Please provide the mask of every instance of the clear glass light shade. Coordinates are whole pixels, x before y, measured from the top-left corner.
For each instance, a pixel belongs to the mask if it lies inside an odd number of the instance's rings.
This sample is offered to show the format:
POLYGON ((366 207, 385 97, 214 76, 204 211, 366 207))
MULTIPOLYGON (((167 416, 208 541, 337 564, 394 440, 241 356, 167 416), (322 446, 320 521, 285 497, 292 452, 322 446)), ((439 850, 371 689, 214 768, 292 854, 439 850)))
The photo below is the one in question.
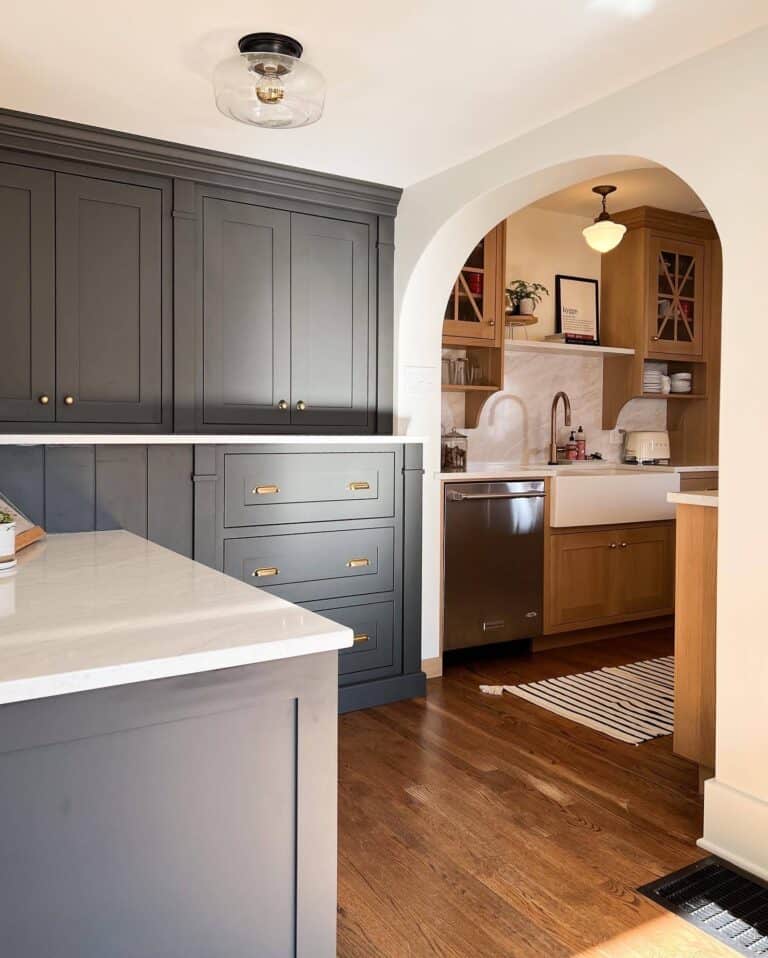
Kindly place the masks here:
POLYGON ((325 82, 321 73, 307 63, 285 54, 260 52, 238 54, 219 63, 214 72, 214 87, 217 107, 224 115, 244 123, 270 128, 296 128, 316 122, 322 114, 325 95, 325 82))
POLYGON ((626 226, 609 220, 603 220, 594 223, 583 230, 583 235, 588 245, 593 249, 601 253, 607 252, 615 248, 621 241, 626 231, 626 226))

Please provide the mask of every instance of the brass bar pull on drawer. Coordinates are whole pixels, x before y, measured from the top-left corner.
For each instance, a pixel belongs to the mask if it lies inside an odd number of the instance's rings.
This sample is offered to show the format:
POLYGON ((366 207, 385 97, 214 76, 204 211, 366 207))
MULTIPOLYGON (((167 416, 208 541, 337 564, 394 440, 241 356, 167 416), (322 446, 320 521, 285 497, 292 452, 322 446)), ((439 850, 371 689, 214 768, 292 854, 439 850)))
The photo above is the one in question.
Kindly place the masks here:
POLYGON ((264 567, 255 569, 252 573, 252 576, 260 578, 263 577, 268 577, 277 576, 279 573, 279 569, 276 567, 264 567))
POLYGON ((280 492, 279 486, 272 484, 268 485, 264 485, 255 487, 252 491, 252 494, 261 495, 276 494, 280 492))
POLYGON ((370 565, 370 560, 367 558, 355 558, 347 561, 346 566, 349 568, 357 568, 366 567, 370 565))
POLYGON ((353 644, 358 644, 369 641, 369 635, 364 633, 354 634, 353 639, 353 644))
POLYGON ((349 491, 356 491, 369 490, 370 486, 369 482, 365 481, 353 481, 349 483, 347 487, 349 491))

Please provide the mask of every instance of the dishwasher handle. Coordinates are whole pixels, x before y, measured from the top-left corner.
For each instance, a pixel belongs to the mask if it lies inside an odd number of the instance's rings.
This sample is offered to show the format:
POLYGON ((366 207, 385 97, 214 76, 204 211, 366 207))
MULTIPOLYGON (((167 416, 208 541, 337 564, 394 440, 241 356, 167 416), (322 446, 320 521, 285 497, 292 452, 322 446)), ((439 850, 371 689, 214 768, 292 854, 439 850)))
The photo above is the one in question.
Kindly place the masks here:
POLYGON ((452 491, 447 494, 448 500, 457 502, 462 501, 523 499, 544 498, 546 494, 542 491, 533 491, 498 493, 479 493, 469 494, 452 491))

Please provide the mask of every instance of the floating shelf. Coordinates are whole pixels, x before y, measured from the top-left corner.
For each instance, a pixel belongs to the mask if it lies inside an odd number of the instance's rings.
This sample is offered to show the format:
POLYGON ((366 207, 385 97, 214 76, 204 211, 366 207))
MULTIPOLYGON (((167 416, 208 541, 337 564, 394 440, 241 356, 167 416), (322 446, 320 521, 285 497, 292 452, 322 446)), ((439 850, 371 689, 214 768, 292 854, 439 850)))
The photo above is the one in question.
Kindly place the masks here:
POLYGON ((583 345, 544 341, 519 340, 505 339, 505 348, 516 351, 520 351, 565 354, 618 355, 630 356, 635 354, 635 350, 631 348, 583 345))
POLYGON ((468 384, 464 385, 456 384, 441 384, 442 391, 453 392, 496 392, 500 390, 501 386, 490 385, 468 384))
POLYGON ((657 392, 653 393, 642 393, 637 398, 672 400, 706 399, 709 397, 705 394, 691 392, 687 393, 664 393, 657 392))

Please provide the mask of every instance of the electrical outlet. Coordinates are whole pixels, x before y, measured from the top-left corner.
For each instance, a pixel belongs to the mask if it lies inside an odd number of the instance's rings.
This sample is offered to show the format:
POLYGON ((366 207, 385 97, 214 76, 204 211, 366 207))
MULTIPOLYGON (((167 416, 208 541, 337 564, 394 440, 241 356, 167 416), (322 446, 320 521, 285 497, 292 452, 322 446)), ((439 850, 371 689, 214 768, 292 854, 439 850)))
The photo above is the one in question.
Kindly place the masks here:
POLYGON ((623 443, 624 439, 624 429, 614 428, 610 434, 610 443, 614 445, 619 445, 623 443))

